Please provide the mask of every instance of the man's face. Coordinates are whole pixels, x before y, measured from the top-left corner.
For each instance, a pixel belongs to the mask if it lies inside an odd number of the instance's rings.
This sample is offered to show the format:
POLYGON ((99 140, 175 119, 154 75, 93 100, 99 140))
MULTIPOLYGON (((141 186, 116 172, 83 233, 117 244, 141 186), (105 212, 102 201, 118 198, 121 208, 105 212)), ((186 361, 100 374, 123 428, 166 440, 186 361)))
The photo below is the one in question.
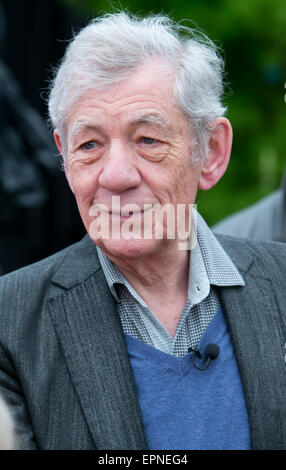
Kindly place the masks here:
MULTIPOLYGON (((143 219, 146 207, 171 204, 176 208, 178 204, 194 204, 201 170, 192 165, 191 137, 187 120, 175 99, 172 89, 174 77, 158 64, 151 63, 140 68, 124 81, 110 89, 100 92, 88 91, 77 102, 67 120, 67 143, 69 166, 66 171, 70 186, 75 195, 82 220, 89 234, 94 215, 91 208, 103 204, 111 212, 113 196, 120 197, 120 208, 133 202, 140 210, 130 215, 143 219)), ((165 228, 163 238, 156 239, 153 232, 152 239, 127 239, 99 239, 95 241, 110 258, 153 256, 174 245, 178 241, 168 239, 165 228)), ((122 226, 128 218, 118 213, 108 215, 110 222, 114 221, 122 226)))

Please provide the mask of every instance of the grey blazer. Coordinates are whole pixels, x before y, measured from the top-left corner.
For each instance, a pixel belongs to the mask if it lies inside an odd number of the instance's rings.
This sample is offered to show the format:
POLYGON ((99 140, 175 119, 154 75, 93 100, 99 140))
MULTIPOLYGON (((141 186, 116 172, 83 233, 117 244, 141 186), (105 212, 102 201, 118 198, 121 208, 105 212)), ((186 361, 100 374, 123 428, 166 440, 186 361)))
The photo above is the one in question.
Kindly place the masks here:
MULTIPOLYGON (((143 425, 122 329, 114 301, 106 283, 93 243, 87 235, 82 241, 45 260, 0 278, 0 392, 11 407, 17 426, 19 447, 27 449, 146 449, 143 425)), ((286 304, 285 284, 286 280, 286 248, 284 244, 247 241, 220 236, 220 241, 246 280, 246 287, 225 287, 220 289, 220 295, 239 367, 249 416, 253 449, 286 449, 286 366, 285 362, 286 324, 285 308, 286 304)))

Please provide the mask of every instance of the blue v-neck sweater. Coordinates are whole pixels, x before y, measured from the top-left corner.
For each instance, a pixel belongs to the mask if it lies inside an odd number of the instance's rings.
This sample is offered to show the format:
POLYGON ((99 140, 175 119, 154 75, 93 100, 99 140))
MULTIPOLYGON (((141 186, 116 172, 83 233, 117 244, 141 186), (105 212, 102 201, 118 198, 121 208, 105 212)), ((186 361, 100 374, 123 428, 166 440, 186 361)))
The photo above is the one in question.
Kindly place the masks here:
MULTIPOLYGON (((142 414, 148 448, 153 450, 220 449, 251 449, 248 417, 240 377, 231 341, 222 311, 220 308, 204 333, 198 349, 203 353, 208 343, 215 343, 219 345, 220 351, 218 358, 212 361, 206 371, 200 371, 195 368, 192 361, 192 352, 180 358, 165 353, 131 336, 126 335, 127 346, 142 414)), ((195 360, 199 366, 203 367, 205 358, 195 360)))

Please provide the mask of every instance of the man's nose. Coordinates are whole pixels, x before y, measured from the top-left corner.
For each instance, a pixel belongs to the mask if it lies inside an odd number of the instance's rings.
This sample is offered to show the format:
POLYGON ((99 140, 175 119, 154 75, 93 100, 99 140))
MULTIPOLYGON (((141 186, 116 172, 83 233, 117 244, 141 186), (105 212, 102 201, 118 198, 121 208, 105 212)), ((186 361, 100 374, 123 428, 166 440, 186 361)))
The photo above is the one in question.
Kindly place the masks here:
POLYGON ((117 141, 111 143, 109 150, 105 156, 103 168, 99 176, 98 181, 99 185, 104 188, 111 191, 120 193, 129 189, 135 188, 140 184, 141 178, 140 174, 132 160, 131 150, 121 143, 117 141))

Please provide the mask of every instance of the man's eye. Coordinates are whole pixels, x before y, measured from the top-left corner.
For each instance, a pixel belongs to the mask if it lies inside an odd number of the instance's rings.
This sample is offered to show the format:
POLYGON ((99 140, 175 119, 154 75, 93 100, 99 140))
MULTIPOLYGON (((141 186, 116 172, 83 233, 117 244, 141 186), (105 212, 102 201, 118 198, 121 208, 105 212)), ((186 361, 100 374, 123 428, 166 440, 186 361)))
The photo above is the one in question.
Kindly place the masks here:
POLYGON ((94 149, 97 145, 98 144, 94 141, 88 141, 81 145, 81 149, 86 150, 90 150, 94 149))
POLYGON ((157 140, 153 138, 148 137, 144 137, 141 139, 144 144, 151 145, 159 142, 157 141, 159 140, 157 140))

